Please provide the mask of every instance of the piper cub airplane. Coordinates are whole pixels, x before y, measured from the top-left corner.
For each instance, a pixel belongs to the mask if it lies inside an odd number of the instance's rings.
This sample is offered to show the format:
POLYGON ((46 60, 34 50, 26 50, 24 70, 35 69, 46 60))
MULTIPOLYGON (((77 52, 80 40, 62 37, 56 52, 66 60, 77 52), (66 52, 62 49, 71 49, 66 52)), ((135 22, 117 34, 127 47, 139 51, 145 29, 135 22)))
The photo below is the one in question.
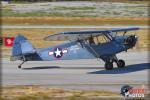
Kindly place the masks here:
POLYGON ((45 61, 60 60, 64 60, 83 59, 91 59, 98 58, 102 59, 105 63, 105 70, 109 70, 113 69, 113 63, 115 62, 117 66, 117 67, 121 68, 125 67, 125 61, 117 58, 116 54, 134 47, 138 39, 139 38, 135 35, 127 35, 125 34, 129 31, 133 31, 138 30, 140 29, 136 27, 132 28, 125 28, 106 30, 95 30, 67 32, 63 32, 51 35, 48 36, 44 38, 44 40, 51 41, 69 41, 62 44, 56 46, 45 48, 40 49, 34 48, 31 44, 24 36, 20 35, 19 35, 15 38, 13 46, 11 59, 12 61, 19 60, 24 61, 17 67, 21 69, 21 66, 24 62, 29 61, 45 61), (123 34, 118 36, 117 32, 122 32, 123 34))

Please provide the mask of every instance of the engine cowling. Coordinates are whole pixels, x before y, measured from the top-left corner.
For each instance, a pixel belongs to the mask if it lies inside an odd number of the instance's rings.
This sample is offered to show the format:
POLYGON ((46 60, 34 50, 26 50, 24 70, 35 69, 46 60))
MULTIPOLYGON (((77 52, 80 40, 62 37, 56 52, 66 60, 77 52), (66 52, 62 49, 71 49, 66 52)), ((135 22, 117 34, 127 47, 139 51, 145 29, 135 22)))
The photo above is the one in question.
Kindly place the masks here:
POLYGON ((130 36, 125 40, 125 44, 132 46, 134 46, 135 45, 137 40, 137 36, 136 35, 132 35, 130 36))

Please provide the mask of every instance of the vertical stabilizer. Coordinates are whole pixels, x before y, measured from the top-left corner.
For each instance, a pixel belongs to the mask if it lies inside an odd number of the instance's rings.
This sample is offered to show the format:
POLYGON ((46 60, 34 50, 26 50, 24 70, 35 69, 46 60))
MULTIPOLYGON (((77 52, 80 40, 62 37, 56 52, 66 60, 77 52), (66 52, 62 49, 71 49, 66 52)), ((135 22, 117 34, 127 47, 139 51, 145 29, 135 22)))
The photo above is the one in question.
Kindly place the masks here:
POLYGON ((30 42, 23 36, 21 35, 19 35, 15 38, 12 50, 12 58, 15 58, 10 60, 22 60, 23 56, 30 54, 32 54, 36 52, 35 48, 34 48, 30 42))

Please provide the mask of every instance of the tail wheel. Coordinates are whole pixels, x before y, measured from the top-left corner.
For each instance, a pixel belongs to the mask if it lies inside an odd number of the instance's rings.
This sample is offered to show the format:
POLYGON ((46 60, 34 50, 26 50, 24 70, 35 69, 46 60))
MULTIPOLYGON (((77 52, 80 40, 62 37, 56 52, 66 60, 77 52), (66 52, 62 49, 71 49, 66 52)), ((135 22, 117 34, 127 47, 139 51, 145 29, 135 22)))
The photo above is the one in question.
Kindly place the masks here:
POLYGON ((111 62, 106 62, 105 65, 105 69, 108 70, 112 70, 113 68, 113 63, 111 62))
POLYGON ((118 68, 122 68, 125 67, 125 61, 123 60, 118 60, 117 63, 118 68))
POLYGON ((19 70, 21 67, 22 66, 18 66, 19 70))

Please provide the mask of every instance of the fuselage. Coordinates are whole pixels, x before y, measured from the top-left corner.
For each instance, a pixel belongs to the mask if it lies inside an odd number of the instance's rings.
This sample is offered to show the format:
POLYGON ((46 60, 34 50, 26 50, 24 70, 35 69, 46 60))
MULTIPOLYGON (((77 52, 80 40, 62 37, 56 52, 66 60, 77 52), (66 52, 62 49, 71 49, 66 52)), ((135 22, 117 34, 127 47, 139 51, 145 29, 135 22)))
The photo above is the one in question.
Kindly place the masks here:
MULTIPOLYGON (((118 36, 116 37, 110 41, 105 43, 93 44, 88 44, 87 42, 83 41, 78 41, 70 42, 70 41, 56 46, 52 46, 47 48, 41 49, 37 49, 37 55, 35 55, 39 57, 35 57, 36 59, 34 60, 42 60, 46 61, 59 60, 65 60, 82 59, 88 59, 101 58, 103 60, 107 59, 107 58, 112 56, 120 52, 128 50, 128 49, 133 47, 133 45, 128 45, 124 43, 124 40, 127 39, 128 36, 118 36)), ((33 60, 32 58, 31 60, 33 60)))

